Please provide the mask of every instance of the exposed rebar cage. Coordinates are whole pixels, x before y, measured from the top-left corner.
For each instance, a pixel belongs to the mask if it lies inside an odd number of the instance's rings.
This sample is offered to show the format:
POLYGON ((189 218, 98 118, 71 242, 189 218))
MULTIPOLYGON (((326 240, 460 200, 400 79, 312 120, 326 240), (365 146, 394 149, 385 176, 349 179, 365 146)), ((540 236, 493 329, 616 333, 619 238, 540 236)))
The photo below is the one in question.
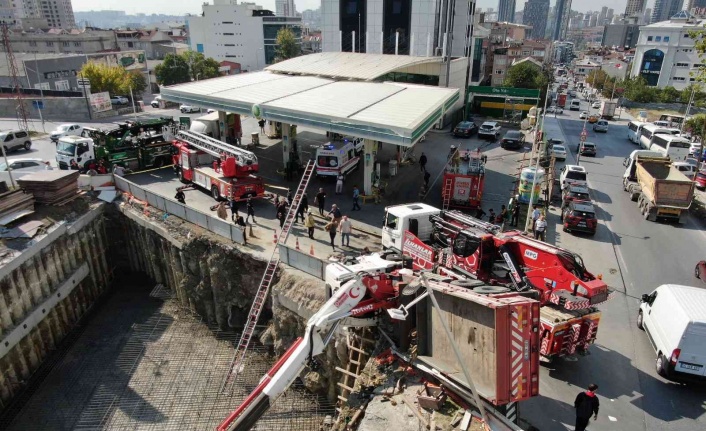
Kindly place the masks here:
MULTIPOLYGON (((253 343, 241 372, 234 383, 232 392, 224 395, 220 390, 223 376, 228 369, 240 334, 220 330, 205 324, 191 312, 182 308, 172 298, 168 287, 152 290, 151 298, 136 298, 117 291, 83 332, 42 381, 10 423, 0 422, 0 429, 17 430, 51 430, 62 429, 85 430, 212 430, 233 408, 241 403, 276 359, 264 346, 253 343), (127 310, 133 301, 147 301, 150 312, 127 310), (129 321, 120 313, 134 313, 136 318, 129 321), (115 329, 122 325, 124 330, 115 329)), ((295 383, 273 406, 257 425, 257 430, 319 430, 326 415, 335 415, 335 404, 306 391, 300 383, 295 383)))
POLYGON ((13 52, 9 36, 9 29, 7 23, 5 22, 0 23, 0 28, 2 35, 2 41, 5 53, 14 91, 16 95, 17 105, 16 109, 18 118, 18 125, 21 130, 28 130, 28 116, 27 109, 24 102, 24 98, 19 80, 19 73, 13 52))

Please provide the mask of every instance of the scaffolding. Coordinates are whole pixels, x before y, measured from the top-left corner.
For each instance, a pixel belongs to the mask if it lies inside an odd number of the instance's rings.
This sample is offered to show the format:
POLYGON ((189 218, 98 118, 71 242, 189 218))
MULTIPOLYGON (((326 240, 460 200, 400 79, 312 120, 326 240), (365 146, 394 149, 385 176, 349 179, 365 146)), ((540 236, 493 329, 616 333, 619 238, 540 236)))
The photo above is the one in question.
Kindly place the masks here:
MULTIPOLYGON (((15 416, 6 422, 0 421, 0 429, 37 431, 62 429, 83 430, 211 430, 237 405, 241 403, 275 360, 266 346, 252 344, 242 371, 234 383, 232 392, 224 395, 220 390, 223 376, 228 369, 239 334, 220 330, 201 321, 199 317, 178 305, 169 289, 158 286, 149 297, 143 289, 139 299, 117 291, 73 344, 62 353, 62 357, 46 375, 15 416), (141 308, 152 306, 151 312, 143 313, 141 308), (133 313, 138 318, 131 320, 124 316, 133 313)), ((256 430, 319 430, 326 416, 335 416, 335 404, 306 391, 300 381, 293 385, 259 421, 256 430)))

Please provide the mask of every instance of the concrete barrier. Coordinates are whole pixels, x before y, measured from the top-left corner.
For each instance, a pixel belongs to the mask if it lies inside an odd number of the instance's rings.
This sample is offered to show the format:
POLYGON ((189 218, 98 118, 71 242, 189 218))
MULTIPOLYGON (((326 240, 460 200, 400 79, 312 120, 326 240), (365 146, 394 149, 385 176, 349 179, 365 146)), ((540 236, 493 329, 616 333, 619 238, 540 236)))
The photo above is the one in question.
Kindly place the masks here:
POLYGON ((291 248, 287 245, 279 244, 280 261, 290 266, 323 280, 325 276, 325 270, 327 262, 316 257, 295 249, 291 248))

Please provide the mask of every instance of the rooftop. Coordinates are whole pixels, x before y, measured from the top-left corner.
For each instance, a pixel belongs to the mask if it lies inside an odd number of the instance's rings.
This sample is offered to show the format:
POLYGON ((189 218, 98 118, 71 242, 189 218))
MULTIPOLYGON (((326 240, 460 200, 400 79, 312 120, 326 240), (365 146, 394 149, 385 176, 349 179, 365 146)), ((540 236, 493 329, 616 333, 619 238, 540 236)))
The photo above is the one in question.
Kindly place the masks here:
MULTIPOLYGON (((35 59, 37 60, 54 59, 79 56, 83 57, 84 55, 59 53, 42 54, 26 53, 14 53, 15 60, 19 76, 26 76, 25 69, 23 66, 23 61, 28 61, 28 66, 30 66, 35 59)), ((6 55, 0 55, 0 76, 9 76, 10 74, 6 55)))

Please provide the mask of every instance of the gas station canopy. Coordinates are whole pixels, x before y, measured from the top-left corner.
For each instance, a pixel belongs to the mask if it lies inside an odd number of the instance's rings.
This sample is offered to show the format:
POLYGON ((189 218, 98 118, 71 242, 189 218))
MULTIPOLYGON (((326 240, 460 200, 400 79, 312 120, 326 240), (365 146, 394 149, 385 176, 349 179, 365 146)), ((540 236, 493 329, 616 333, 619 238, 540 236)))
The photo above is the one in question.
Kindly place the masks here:
POLYGON ((296 76, 263 71, 239 74, 165 87, 160 91, 164 100, 218 110, 253 116, 273 121, 316 128, 321 130, 399 145, 411 146, 432 127, 459 98, 458 89, 389 82, 338 81, 317 76, 296 76))

